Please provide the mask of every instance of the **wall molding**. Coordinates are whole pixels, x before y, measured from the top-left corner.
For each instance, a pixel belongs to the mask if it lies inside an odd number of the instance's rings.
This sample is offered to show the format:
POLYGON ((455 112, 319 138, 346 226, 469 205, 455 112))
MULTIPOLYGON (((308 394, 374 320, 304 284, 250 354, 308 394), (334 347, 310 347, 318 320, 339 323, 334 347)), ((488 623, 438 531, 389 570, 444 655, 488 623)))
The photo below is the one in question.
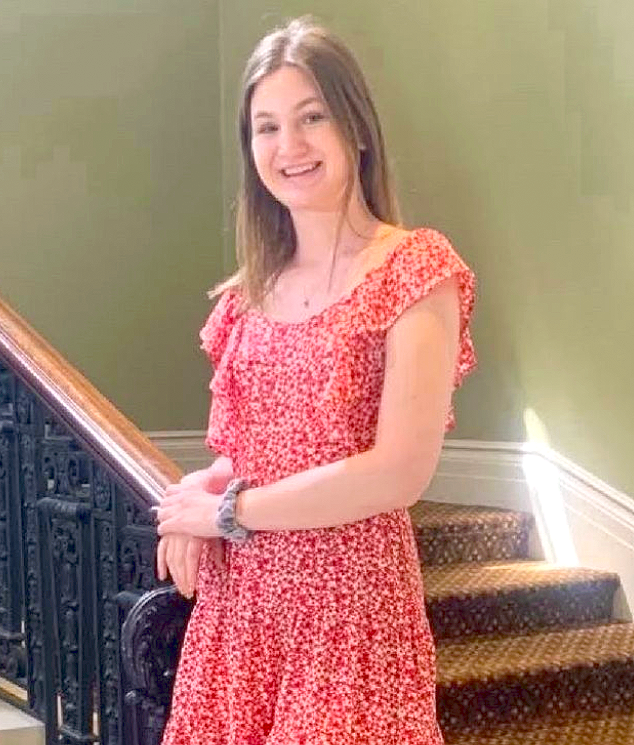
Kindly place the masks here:
POLYGON ((425 497, 435 501, 475 504, 527 511, 534 515, 536 527, 531 539, 531 556, 557 563, 584 566, 615 572, 620 576, 622 588, 615 600, 616 616, 625 620, 631 620, 630 608, 634 608, 634 497, 619 491, 550 447, 538 444, 460 440, 445 440, 437 471, 425 497))
MULTIPOLYGON (((616 604, 618 617, 630 619, 628 607, 634 608, 634 497, 619 491, 551 448, 540 444, 446 439, 435 475, 424 497, 432 501, 482 505, 531 512, 535 517, 536 528, 531 538, 531 556, 563 564, 575 564, 616 572, 620 576, 623 590, 616 604)), ((185 471, 204 467, 211 462, 211 457, 204 444, 204 431, 150 432, 146 435, 185 471)))
POLYGON ((176 431, 152 431, 144 433, 153 443, 185 472, 199 469, 209 465, 214 459, 204 444, 205 430, 178 430, 176 431))

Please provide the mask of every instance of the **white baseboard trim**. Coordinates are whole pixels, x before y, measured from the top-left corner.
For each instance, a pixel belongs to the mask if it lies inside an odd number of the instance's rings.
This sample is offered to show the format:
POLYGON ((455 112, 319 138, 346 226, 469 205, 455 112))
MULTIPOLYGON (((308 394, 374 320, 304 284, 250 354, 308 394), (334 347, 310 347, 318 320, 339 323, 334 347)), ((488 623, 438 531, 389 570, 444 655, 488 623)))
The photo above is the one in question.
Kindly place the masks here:
POLYGON ((185 472, 189 472, 210 465, 214 458, 204 443, 205 431, 201 430, 180 430, 178 431, 153 431, 144 433, 153 443, 185 472))
MULTIPOLYGON (((634 608, 634 497, 620 492, 552 449, 534 444, 447 439, 444 444, 437 471, 424 497, 432 501, 483 505, 529 512, 535 516, 536 530, 531 539, 531 556, 558 563, 584 566, 616 572, 620 575, 623 591, 617 601, 617 613, 620 618, 630 619, 628 607, 634 608)), ((148 437, 186 472, 204 467, 211 462, 212 456, 204 446, 204 431, 148 432, 148 437)))
POLYGON ((617 617, 631 621, 630 608, 634 608, 634 498, 617 490, 551 448, 533 444, 460 440, 446 440, 435 476, 425 497, 436 501, 483 505, 527 511, 535 516, 536 530, 531 540, 531 556, 566 565, 578 565, 615 572, 620 576, 622 588, 616 599, 615 610, 617 617))

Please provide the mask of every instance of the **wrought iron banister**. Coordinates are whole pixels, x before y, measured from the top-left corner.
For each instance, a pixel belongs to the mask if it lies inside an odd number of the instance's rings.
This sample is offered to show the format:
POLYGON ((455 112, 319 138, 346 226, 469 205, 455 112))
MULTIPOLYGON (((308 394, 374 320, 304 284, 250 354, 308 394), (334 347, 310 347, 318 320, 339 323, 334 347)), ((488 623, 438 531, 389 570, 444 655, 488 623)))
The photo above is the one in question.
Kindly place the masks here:
POLYGON ((104 396, 76 369, 65 360, 57 351, 8 305, 0 299, 0 357, 56 414, 63 423, 125 481, 148 506, 156 503, 166 484, 176 481, 182 476, 178 467, 157 448, 104 396))
MULTIPOLYGON (((165 713, 164 700, 190 605, 167 587, 158 590, 159 606, 174 614, 169 646, 151 662, 167 667, 157 672, 165 678, 158 690, 160 702, 145 698, 142 691, 131 697, 134 707, 124 707, 126 685, 121 658, 121 628, 126 616, 141 597, 159 588, 155 572, 156 528, 148 508, 158 501, 166 485, 181 478, 179 469, 12 309, 0 300, 0 676, 25 690, 28 710, 46 724, 46 744, 76 745, 94 742, 103 745, 132 745, 140 727, 158 739, 165 713), (155 725, 145 716, 154 715, 155 725)), ((143 645, 157 651, 152 629, 146 630, 143 645)), ((141 618, 149 606, 145 598, 135 616, 141 618)), ((131 660, 143 661, 143 652, 131 650, 131 660)), ((135 637, 134 624, 127 624, 131 637, 135 637)))

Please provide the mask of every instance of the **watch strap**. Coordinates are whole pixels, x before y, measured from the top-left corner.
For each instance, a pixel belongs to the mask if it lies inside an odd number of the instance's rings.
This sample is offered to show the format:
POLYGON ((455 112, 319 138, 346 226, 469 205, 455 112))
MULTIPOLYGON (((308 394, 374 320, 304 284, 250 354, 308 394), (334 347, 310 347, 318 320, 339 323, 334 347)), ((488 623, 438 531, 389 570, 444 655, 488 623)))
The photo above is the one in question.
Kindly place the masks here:
POLYGON ((235 478, 228 485, 225 491, 217 513, 216 521, 216 525, 222 537, 235 542, 245 542, 249 537, 254 532, 237 523, 235 514, 236 510, 236 503, 238 494, 249 486, 249 482, 245 479, 239 478, 235 478))

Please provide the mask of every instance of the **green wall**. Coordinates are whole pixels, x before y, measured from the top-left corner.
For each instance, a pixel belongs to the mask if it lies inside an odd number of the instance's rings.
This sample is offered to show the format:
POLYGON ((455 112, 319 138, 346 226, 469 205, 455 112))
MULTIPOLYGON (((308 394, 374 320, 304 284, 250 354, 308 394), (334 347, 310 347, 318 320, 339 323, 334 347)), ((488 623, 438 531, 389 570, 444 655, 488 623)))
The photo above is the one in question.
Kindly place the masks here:
POLYGON ((408 225, 430 224, 446 232, 479 277, 479 295, 473 332, 481 366, 456 395, 458 427, 450 437, 516 441, 537 437, 533 425, 527 434, 524 419, 540 421, 549 445, 616 487, 634 495, 633 445, 634 387, 631 381, 634 267, 634 5, 624 0, 478 0, 400 0, 390 3, 281 0, 146 1, 66 1, 61 12, 42 0, 18 11, 17 2, 0 5, 0 250, 3 254, 0 292, 144 429, 201 428, 206 417, 208 368, 197 349, 196 333, 207 309, 204 289, 232 268, 232 204, 238 168, 235 128, 236 98, 243 62, 260 35, 284 18, 311 11, 349 42, 364 66, 381 114, 408 225))
POLYGON ((197 334, 209 306, 204 292, 219 275, 221 197, 217 7, 213 0, 146 0, 66 0, 62 2, 1 3, 0 9, 0 293, 121 409, 143 429, 203 428, 206 420, 208 366, 198 348, 197 334))
POLYGON ((633 438, 634 386, 632 382, 634 314, 634 50, 634 4, 602 0, 538 0, 402 0, 398 2, 234 0, 222 3, 221 63, 224 122, 225 225, 231 222, 230 198, 236 185, 237 163, 234 121, 238 81, 244 59, 261 34, 285 18, 311 11, 348 41, 364 66, 383 121, 408 225, 430 224, 445 231, 479 277, 479 295, 473 332, 481 367, 456 395, 458 426, 450 437, 518 441, 540 439, 532 426, 527 434, 524 419, 541 421, 549 445, 614 486, 634 495, 633 438))

